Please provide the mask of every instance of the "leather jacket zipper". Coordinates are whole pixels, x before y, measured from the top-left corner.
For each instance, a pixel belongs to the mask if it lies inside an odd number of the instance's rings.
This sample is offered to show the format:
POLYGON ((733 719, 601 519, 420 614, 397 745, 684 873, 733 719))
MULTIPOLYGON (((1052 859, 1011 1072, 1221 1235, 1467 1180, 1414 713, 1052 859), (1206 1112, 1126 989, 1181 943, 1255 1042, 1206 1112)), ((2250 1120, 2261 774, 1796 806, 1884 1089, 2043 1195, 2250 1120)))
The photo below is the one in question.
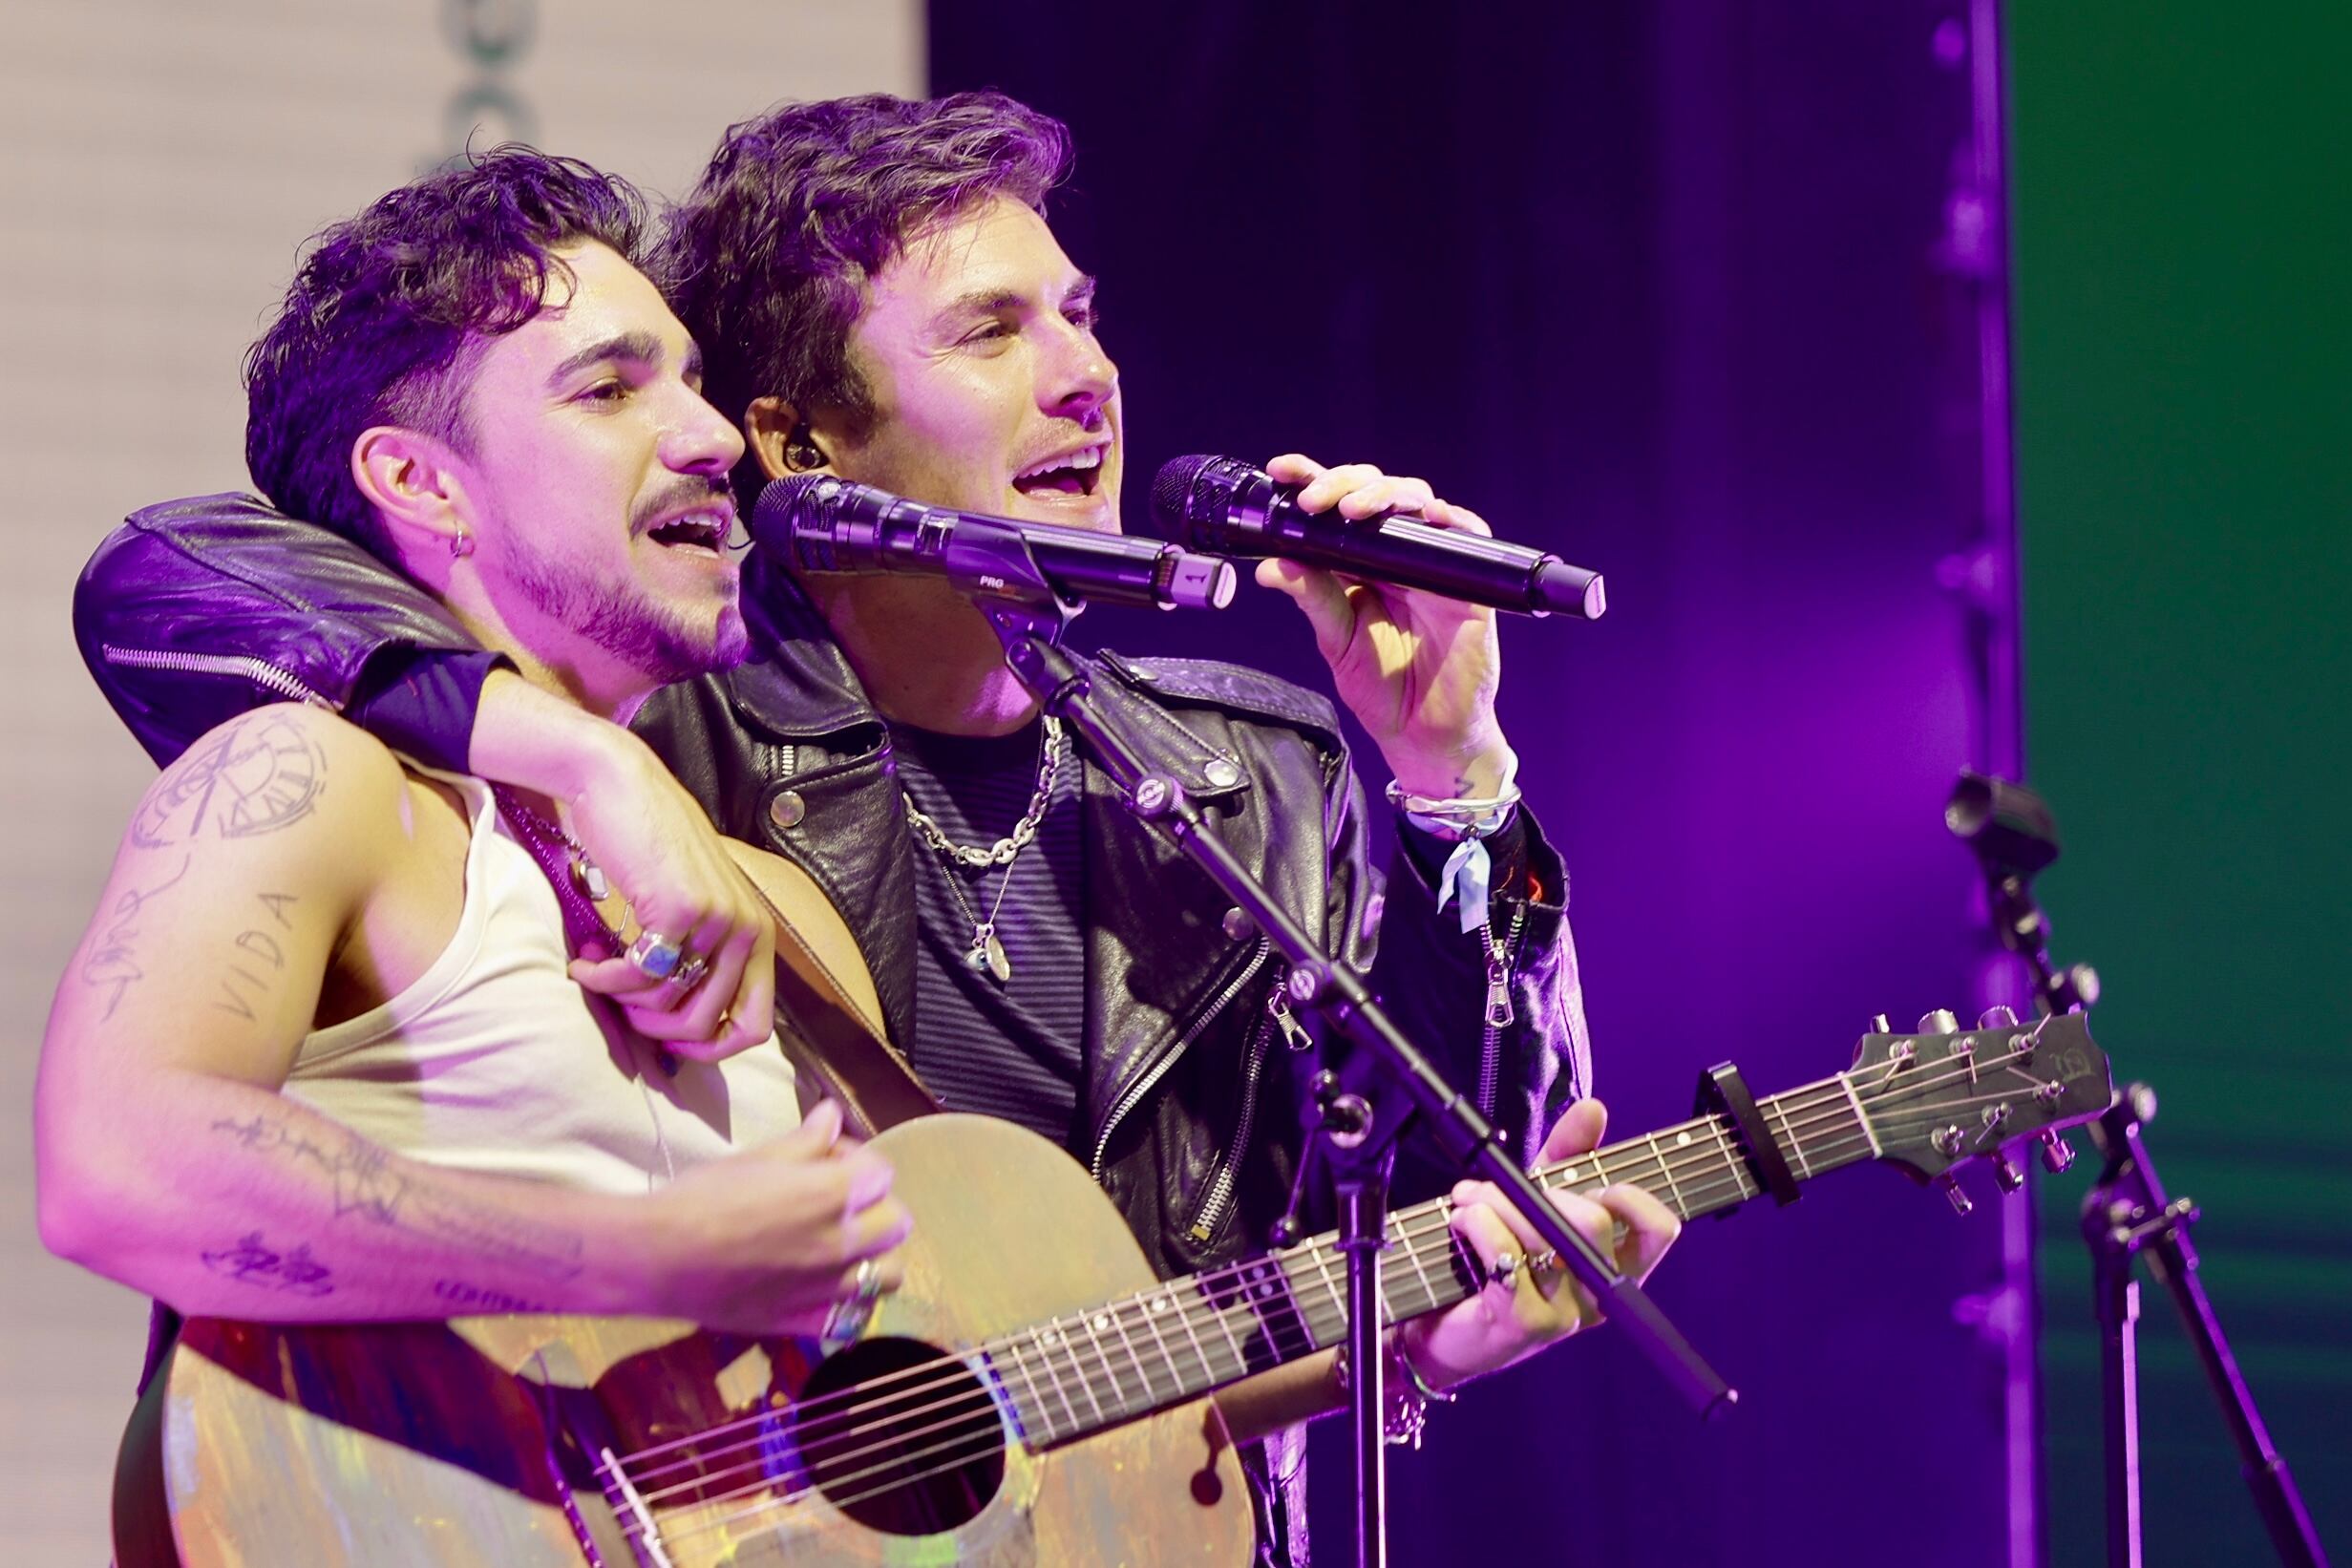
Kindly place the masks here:
POLYGON ((1271 943, 1261 936, 1249 961, 1179 1037, 1152 1070, 1134 1083, 1120 1097, 1105 1121, 1088 1167, 1098 1183, 1102 1178, 1107 1149, 1114 1129, 1183 1052, 1236 998, 1270 955, 1271 943))
POLYGON ((1242 1100, 1236 1130, 1187 1233, 1195 1242, 1206 1242, 1216 1235, 1236 1186, 1239 1167, 1253 1133, 1257 1094, 1266 1050, 1273 1035, 1279 1031, 1293 1051, 1310 1049, 1314 1042, 1291 1012, 1283 985, 1278 982, 1268 999, 1265 1014, 1250 1036, 1242 1079, 1242 1100))
POLYGON ((1515 1020, 1510 992, 1511 964, 1526 919, 1527 905, 1522 901, 1516 908, 1505 938, 1498 945, 1490 929, 1480 929, 1487 965, 1487 992, 1477 1104, 1482 1116, 1492 1119, 1496 1113, 1499 1081, 1501 1031, 1515 1020))
POLYGON ((110 644, 102 644, 100 651, 109 664, 137 668, 154 668, 244 679, 281 697, 334 710, 336 706, 289 672, 255 657, 123 648, 110 644))

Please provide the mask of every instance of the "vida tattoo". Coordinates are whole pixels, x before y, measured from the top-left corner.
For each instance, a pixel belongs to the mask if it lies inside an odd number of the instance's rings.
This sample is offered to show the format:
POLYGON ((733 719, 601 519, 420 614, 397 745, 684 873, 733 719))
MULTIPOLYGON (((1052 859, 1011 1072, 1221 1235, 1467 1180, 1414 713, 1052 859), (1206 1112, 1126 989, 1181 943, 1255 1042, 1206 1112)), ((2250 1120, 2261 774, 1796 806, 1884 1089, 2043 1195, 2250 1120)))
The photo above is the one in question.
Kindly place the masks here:
MULTIPOLYGON (((286 954, 277 937, 267 930, 248 927, 233 940, 239 958, 231 962, 225 974, 217 982, 220 994, 213 1006, 251 1021, 256 1017, 250 1004, 266 994, 276 974, 286 969, 286 954)), ((285 930, 292 929, 284 910, 298 901, 294 895, 263 894, 258 896, 273 923, 285 930)))

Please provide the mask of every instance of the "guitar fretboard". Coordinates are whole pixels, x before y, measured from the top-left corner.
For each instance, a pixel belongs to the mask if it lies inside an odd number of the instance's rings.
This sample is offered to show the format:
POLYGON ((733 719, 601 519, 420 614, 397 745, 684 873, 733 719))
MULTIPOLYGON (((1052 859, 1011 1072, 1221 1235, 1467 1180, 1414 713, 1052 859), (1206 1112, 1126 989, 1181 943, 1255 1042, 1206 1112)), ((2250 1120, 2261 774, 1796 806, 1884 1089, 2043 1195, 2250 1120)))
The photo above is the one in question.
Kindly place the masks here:
MULTIPOLYGON (((1056 1319, 981 1347, 1032 1448, 1063 1442, 1208 1392, 1342 1342, 1346 1332, 1346 1265, 1334 1232, 1285 1249, 1172 1282, 1076 1316, 1056 1319)), ((1759 1193, 1728 1118, 1704 1116, 1538 1170, 1535 1177, 1546 1190, 1586 1194, 1619 1183, 1637 1184, 1685 1220, 1733 1208, 1759 1193)), ((1453 1304, 1480 1288, 1482 1267, 1451 1233, 1450 1197, 1391 1213, 1380 1264, 1383 1322, 1394 1323, 1453 1304)), ((1875 1135, 1847 1075, 1840 1074, 1757 1102, 1760 1116, 1799 1180, 1869 1158, 1877 1153, 1875 1135)))

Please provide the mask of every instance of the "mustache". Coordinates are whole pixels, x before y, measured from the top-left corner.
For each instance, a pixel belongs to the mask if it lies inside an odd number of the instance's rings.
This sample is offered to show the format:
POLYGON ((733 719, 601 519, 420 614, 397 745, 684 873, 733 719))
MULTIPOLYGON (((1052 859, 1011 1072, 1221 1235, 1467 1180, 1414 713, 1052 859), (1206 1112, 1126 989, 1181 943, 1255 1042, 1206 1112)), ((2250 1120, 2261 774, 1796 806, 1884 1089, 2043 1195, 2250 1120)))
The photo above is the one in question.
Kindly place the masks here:
POLYGON ((646 498, 632 511, 629 523, 632 537, 643 534, 657 520, 668 515, 716 501, 731 516, 736 512, 731 488, 725 477, 693 477, 684 479, 646 498))

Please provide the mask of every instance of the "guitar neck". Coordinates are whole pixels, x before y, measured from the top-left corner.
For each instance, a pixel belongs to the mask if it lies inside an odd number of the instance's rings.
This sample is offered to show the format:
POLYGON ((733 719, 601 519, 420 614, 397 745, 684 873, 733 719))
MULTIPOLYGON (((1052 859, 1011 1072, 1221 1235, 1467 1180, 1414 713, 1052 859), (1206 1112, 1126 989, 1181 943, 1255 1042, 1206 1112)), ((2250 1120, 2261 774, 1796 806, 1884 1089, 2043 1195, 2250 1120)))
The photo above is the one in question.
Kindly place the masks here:
MULTIPOLYGON (((1346 1262, 1333 1232, 1293 1246, 1184 1279, 980 1346, 1032 1447, 1060 1443, 1166 1408, 1341 1343, 1346 1335, 1346 1262)), ((1727 1117, 1700 1117, 1537 1170, 1534 1176, 1545 1190, 1585 1193, 1629 1182, 1647 1191, 1685 1220, 1736 1208, 1761 1190, 1727 1117)), ((1449 1197, 1390 1213, 1379 1268, 1384 1322, 1393 1323, 1447 1307, 1471 1296, 1482 1282, 1477 1262, 1452 1237, 1449 1197)), ((1758 1100, 1760 1118, 1800 1180, 1870 1158, 1878 1152, 1875 1134, 1845 1074, 1758 1100)))

